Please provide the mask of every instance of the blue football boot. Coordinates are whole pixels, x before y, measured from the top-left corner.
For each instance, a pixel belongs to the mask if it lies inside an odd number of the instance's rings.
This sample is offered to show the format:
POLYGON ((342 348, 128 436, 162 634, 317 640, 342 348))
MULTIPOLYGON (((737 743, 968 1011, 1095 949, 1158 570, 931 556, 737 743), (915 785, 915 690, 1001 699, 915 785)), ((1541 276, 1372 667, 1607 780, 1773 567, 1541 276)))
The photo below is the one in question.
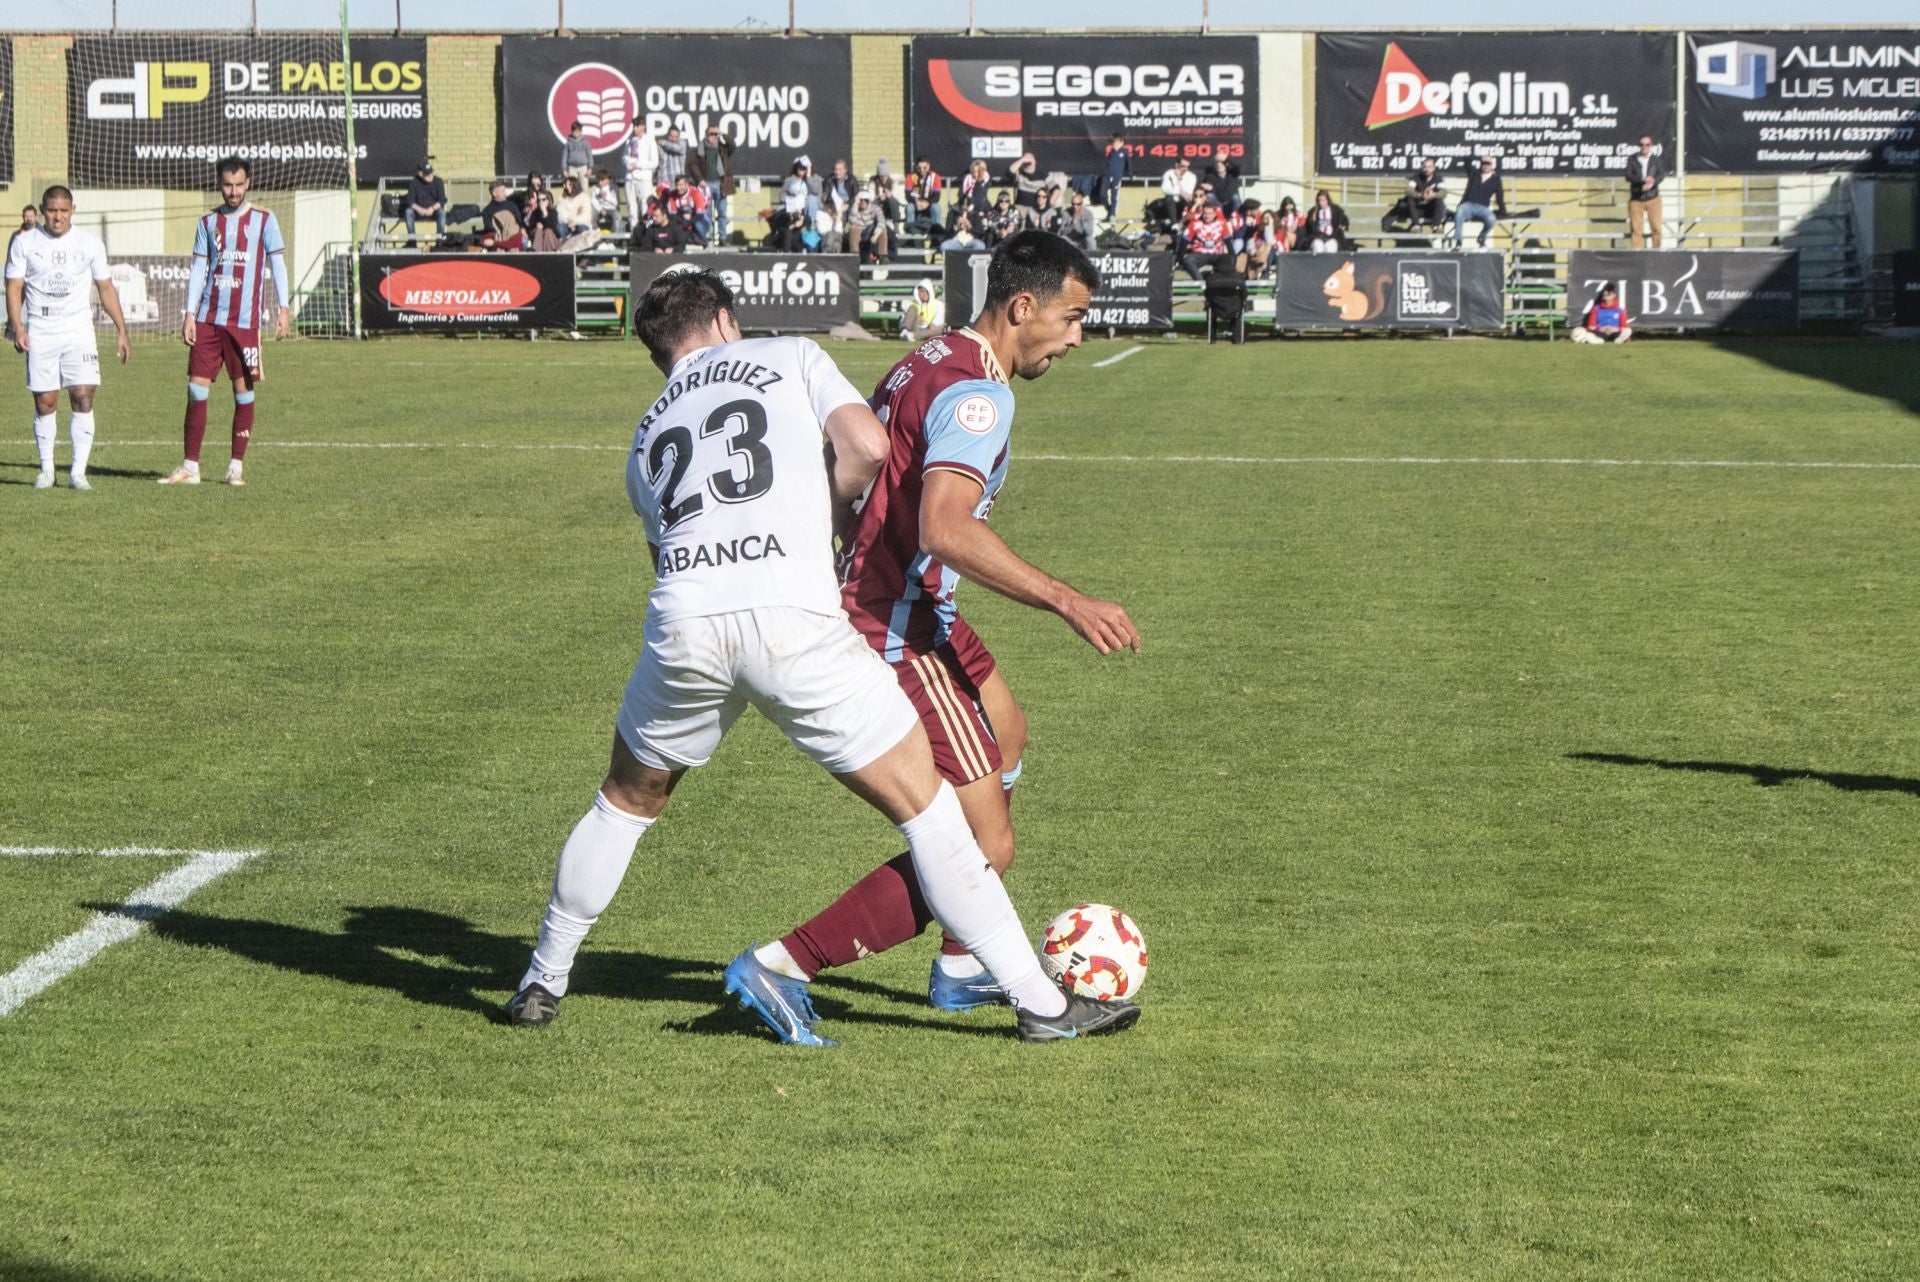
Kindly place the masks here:
POLYGON ((941 967, 936 957, 929 979, 928 995, 931 1006, 943 1011, 962 1012, 989 1006, 1008 1004, 1007 994, 990 972, 984 971, 972 976, 959 978, 948 975, 941 967))
POLYGON ((751 946, 727 965, 724 978, 726 992, 737 997, 741 1008, 755 1013, 785 1044, 829 1048, 839 1046, 837 1041, 819 1036, 813 1031, 817 1017, 811 1003, 807 983, 783 975, 759 962, 751 946))

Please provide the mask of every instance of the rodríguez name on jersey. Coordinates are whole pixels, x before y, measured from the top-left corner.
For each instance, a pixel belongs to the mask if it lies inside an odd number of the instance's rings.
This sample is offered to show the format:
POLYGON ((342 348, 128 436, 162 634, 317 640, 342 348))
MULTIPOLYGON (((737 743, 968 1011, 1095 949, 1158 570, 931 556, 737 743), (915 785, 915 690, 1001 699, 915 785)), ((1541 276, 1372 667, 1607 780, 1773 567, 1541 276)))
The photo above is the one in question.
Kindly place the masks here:
POLYGON ((662 414, 687 391, 725 383, 740 384, 762 394, 783 379, 781 374, 757 363, 741 360, 721 359, 708 366, 697 367, 681 377, 670 382, 638 425, 643 436, 656 417, 662 414))

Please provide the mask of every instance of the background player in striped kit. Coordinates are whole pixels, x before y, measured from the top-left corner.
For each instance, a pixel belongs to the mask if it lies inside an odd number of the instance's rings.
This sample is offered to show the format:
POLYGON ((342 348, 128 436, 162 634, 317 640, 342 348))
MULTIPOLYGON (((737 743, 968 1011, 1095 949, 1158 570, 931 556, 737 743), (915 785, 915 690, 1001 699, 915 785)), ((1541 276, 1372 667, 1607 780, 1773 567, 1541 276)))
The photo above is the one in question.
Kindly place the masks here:
POLYGON ((290 296, 282 234, 274 214, 249 204, 250 166, 244 158, 228 157, 217 164, 223 206, 202 216, 197 228, 181 338, 190 349, 183 463, 159 483, 164 484, 199 484, 199 457, 206 430, 211 382, 224 369, 233 383, 232 452, 226 478, 230 485, 244 485, 243 460, 253 427, 255 386, 264 377, 259 326, 268 274, 272 277, 278 304, 274 325, 275 337, 285 338, 290 331, 290 296))
POLYGON ((71 192, 65 186, 51 186, 43 195, 45 226, 23 227, 9 243, 5 269, 8 330, 15 349, 27 355, 27 386, 35 400, 34 432, 40 463, 35 489, 53 487, 58 393, 66 388, 71 412, 70 431, 73 447, 70 482, 75 490, 91 490, 86 474, 94 433, 93 402, 100 376, 90 290, 97 288, 101 305, 117 327, 117 356, 124 365, 130 357, 127 328, 109 271, 104 245, 94 232, 72 227, 74 204, 71 192))

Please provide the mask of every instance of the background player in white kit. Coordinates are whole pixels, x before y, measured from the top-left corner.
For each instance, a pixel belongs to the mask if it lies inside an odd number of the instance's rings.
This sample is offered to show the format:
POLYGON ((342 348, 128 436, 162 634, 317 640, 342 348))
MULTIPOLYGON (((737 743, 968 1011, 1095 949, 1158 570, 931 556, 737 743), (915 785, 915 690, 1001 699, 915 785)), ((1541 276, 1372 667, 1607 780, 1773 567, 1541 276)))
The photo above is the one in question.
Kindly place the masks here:
POLYGON ((69 480, 76 491, 92 489, 85 476, 95 432, 92 403, 99 384, 99 360, 93 322, 92 291, 97 286, 101 304, 117 328, 116 356, 123 365, 130 357, 127 327, 100 238, 91 231, 73 228, 74 197, 65 186, 50 186, 42 196, 43 226, 19 232, 10 243, 5 269, 7 318, 15 349, 27 355, 27 386, 35 401, 34 433, 40 465, 34 488, 43 490, 53 485, 59 390, 66 388, 71 414, 69 426, 73 449, 69 480))
MULTIPOLYGON (((734 720, 751 703, 782 729, 798 748, 899 826, 932 913, 1007 987, 1023 1039, 1041 1041, 1116 1031, 1137 1020, 1138 1007, 1071 997, 1044 976, 1006 892, 972 836, 953 787, 939 778, 921 721, 888 667, 853 629, 840 606, 831 535, 836 506, 847 508, 876 475, 888 447, 887 434, 862 397, 810 339, 741 339, 728 286, 710 271, 689 271, 657 279, 635 308, 635 328, 668 384, 640 422, 628 463, 629 498, 645 525, 658 574, 645 615, 644 644, 617 717, 611 764, 599 794, 564 846, 530 967, 506 1009, 511 1024, 550 1024, 587 931, 611 901, 638 843, 687 768, 705 764, 734 720)), ((767 969, 747 950, 727 967, 725 987, 787 1043, 824 1046, 804 984, 767 969)))

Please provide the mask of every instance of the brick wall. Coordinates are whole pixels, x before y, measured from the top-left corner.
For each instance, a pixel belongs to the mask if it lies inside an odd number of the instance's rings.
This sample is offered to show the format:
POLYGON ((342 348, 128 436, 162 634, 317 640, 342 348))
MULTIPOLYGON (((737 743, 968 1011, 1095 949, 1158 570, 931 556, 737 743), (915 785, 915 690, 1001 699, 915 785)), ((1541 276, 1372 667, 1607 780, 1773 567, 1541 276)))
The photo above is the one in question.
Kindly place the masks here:
POLYGON ((851 42, 853 114, 851 167, 856 174, 872 174, 879 158, 887 158, 895 175, 904 174, 912 165, 906 142, 907 54, 910 37, 902 34, 856 35, 851 42))
POLYGON ((438 36, 427 39, 427 72, 431 95, 428 124, 429 147, 439 172, 451 178, 475 178, 495 175, 499 168, 496 139, 498 134, 497 61, 500 42, 499 36, 438 36))
POLYGON ((49 183, 66 183, 68 166, 67 99, 67 54, 72 42, 69 36, 13 36, 14 185, 0 190, 0 210, 5 213, 4 226, 17 226, 17 211, 49 183))

